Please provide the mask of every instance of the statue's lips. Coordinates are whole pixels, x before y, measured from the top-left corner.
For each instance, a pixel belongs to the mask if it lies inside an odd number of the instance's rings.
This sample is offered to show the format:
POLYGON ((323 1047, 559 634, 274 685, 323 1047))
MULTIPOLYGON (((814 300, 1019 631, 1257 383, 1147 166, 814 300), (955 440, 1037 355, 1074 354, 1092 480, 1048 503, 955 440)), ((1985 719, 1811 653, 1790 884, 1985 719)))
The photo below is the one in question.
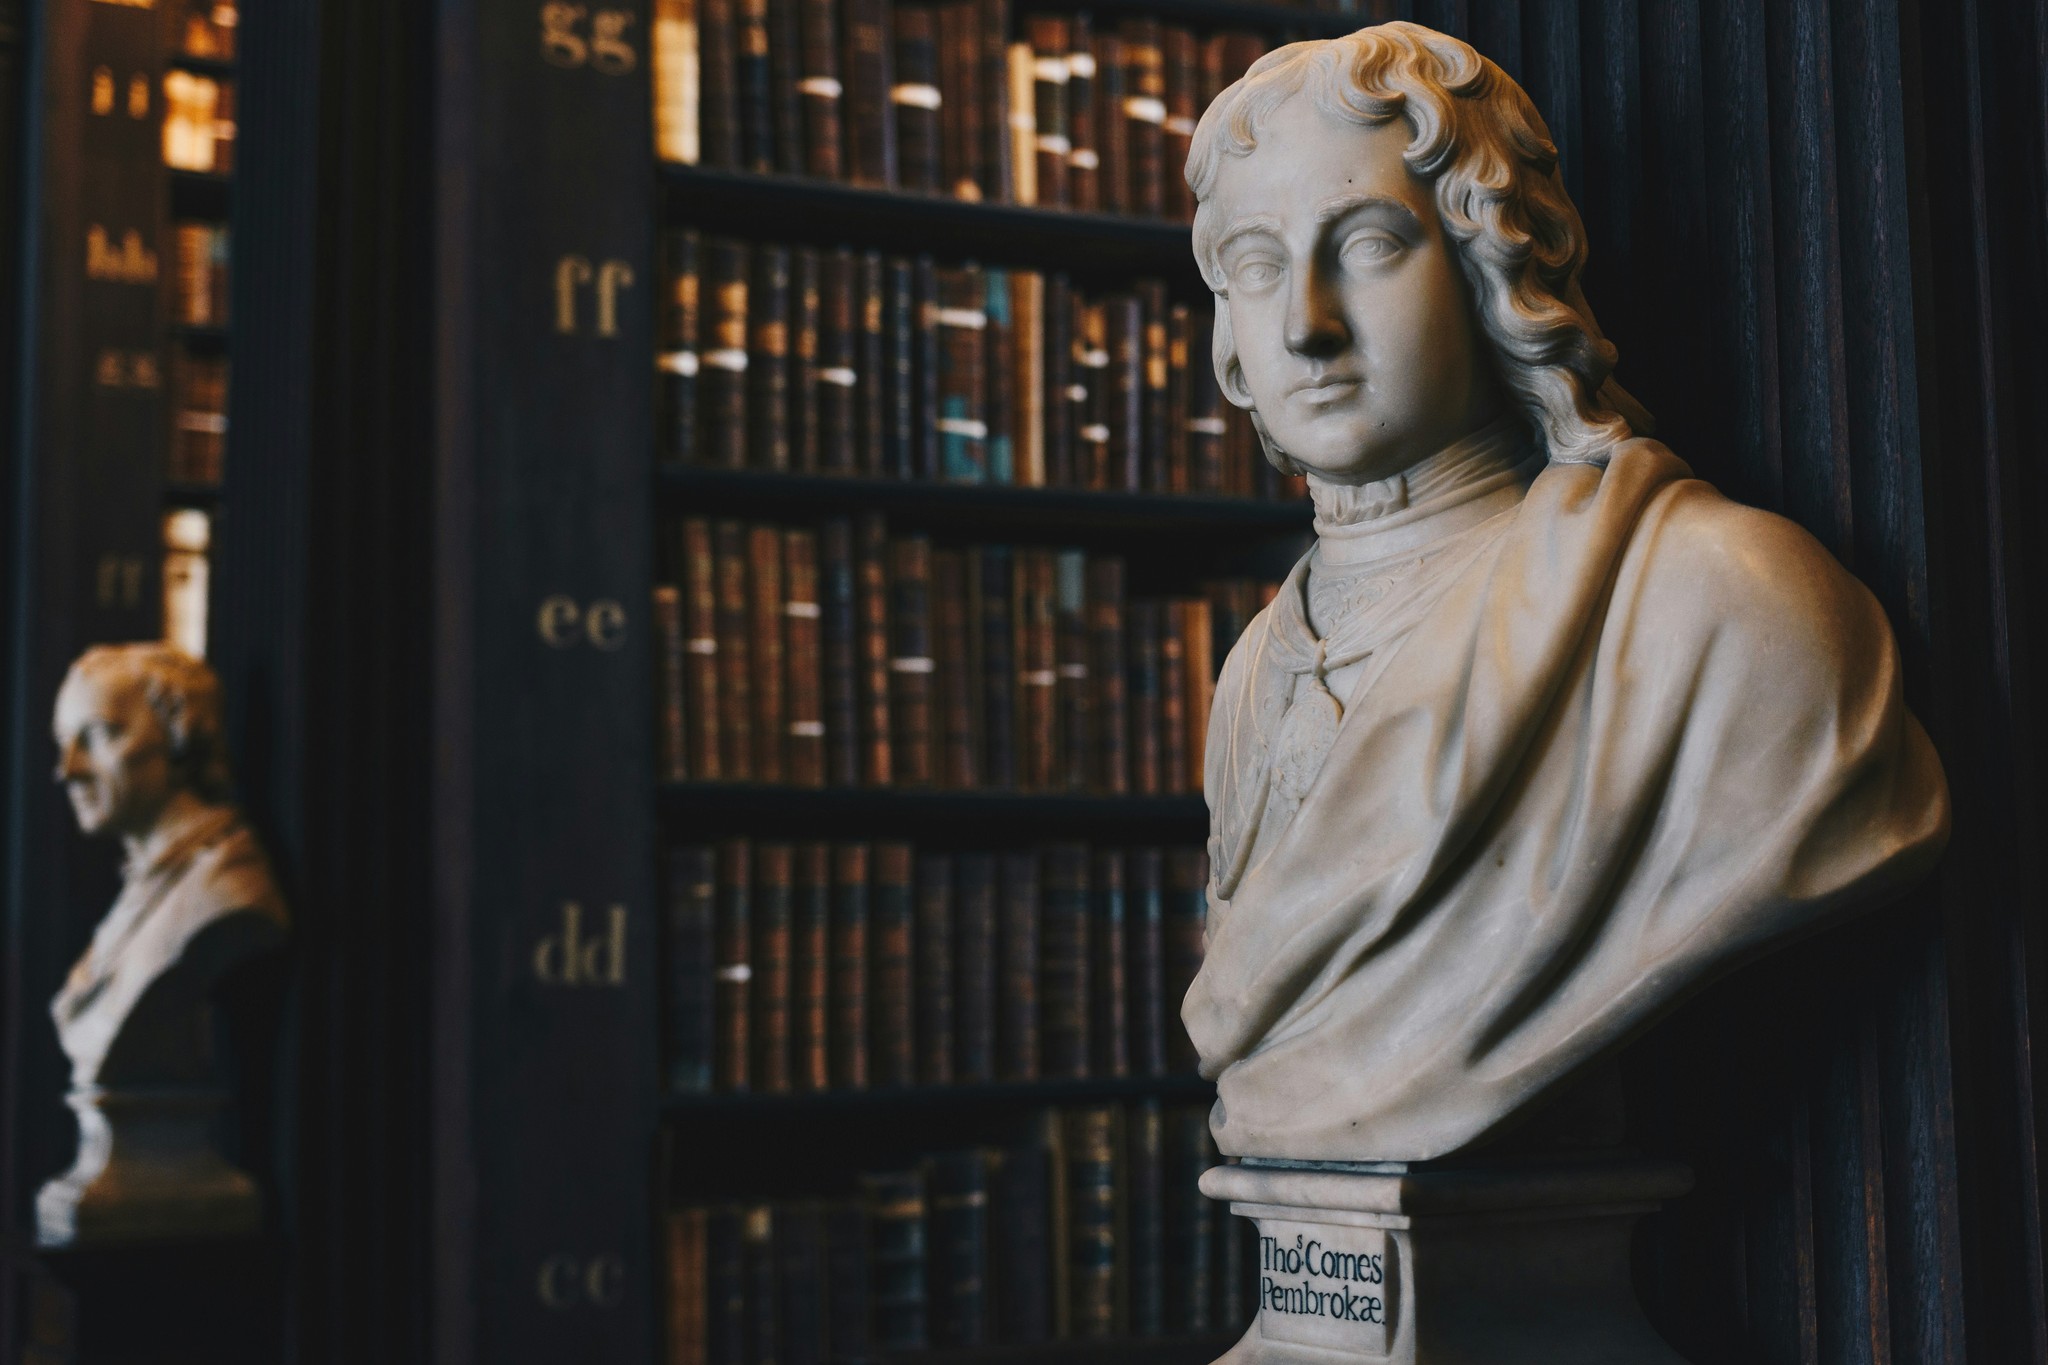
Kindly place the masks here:
POLYGON ((1295 385, 1289 395, 1313 404, 1326 403, 1345 396, 1363 384, 1362 377, 1347 375, 1327 375, 1305 380, 1295 385))

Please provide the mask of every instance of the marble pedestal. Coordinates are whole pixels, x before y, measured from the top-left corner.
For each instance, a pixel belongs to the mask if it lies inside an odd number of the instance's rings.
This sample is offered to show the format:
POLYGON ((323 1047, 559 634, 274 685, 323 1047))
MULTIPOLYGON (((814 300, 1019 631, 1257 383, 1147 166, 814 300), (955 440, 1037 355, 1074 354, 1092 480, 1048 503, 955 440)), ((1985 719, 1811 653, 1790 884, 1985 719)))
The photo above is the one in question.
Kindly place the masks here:
POLYGON ((1630 1235, 1636 1219, 1689 1187, 1689 1173, 1672 1163, 1616 1158, 1457 1168, 1309 1163, 1245 1164, 1212 1168, 1201 1179, 1201 1190, 1259 1225, 1259 1311, 1250 1331, 1217 1365, 1685 1365, 1644 1320, 1630 1282, 1630 1235))
POLYGON ((80 1144, 73 1168, 43 1185, 36 1197, 38 1246, 51 1247, 139 1241, 167 1237, 249 1237, 261 1230, 261 1195, 253 1180, 219 1156, 212 1130, 225 1101, 221 1091, 207 1086, 118 1089, 76 1088, 66 1098, 79 1123, 80 1144))

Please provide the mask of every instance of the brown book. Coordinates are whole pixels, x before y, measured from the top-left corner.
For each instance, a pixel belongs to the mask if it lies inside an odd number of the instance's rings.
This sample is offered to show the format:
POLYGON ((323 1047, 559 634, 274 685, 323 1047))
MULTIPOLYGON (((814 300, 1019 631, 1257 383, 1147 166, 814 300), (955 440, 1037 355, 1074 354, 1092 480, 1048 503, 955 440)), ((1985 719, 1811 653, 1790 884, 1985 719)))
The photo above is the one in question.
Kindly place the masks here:
POLYGON ((1116 1336, 1120 1329, 1118 1204, 1119 1188, 1120 1109, 1109 1104, 1063 1111, 1068 1236, 1065 1251, 1068 1291, 1067 1329, 1072 1337, 1101 1340, 1116 1336))
POLYGON ((938 295, 932 317, 936 332, 935 410, 932 415, 939 476, 949 482, 984 483, 990 481, 984 365, 989 322, 984 272, 972 266, 934 269, 938 295))
POLYGON ((999 998, 997 889, 994 855, 987 853, 961 853, 955 861, 954 968, 954 1054, 956 1079, 963 1084, 984 1084, 994 1080, 996 1073, 998 1002, 999 998))
POLYGON ((1160 849, 1138 847, 1127 854, 1127 989, 1126 994, 1133 1069, 1139 1074, 1155 1076, 1167 1074, 1167 1032, 1170 1023, 1176 1028, 1179 999, 1166 999, 1163 963, 1164 868, 1160 849))
POLYGON ((837 180, 843 176, 841 109, 843 89, 840 77, 839 38, 834 0, 801 0, 801 71, 797 89, 802 106, 804 170, 813 177, 837 180))
POLYGON ((1067 99, 1070 147, 1068 155, 1068 203, 1077 210, 1093 212, 1101 208, 1099 173, 1100 159, 1096 143, 1095 77, 1096 73, 1091 16, 1081 12, 1068 20, 1068 80, 1067 99))
POLYGON ((1160 24, 1154 17, 1126 19, 1121 26, 1125 69, 1123 108, 1130 169, 1130 211, 1137 215, 1157 217, 1164 213, 1164 125, 1167 113, 1165 77, 1160 24))
POLYGON ((1044 421, 1044 485, 1054 487, 1070 487, 1076 484, 1076 428, 1086 420, 1087 389, 1081 384, 1078 403, 1074 397, 1081 372, 1076 369, 1073 292, 1066 274, 1058 273, 1047 276, 1043 298, 1043 380, 1035 390, 1044 421))
POLYGON ((819 425, 819 469, 825 473, 844 475, 860 469, 857 391, 861 383, 858 260, 851 251, 843 248, 823 254, 820 264, 819 362, 814 377, 819 425))
POLYGON ((1204 365, 1211 363, 1206 355, 1196 357, 1191 353, 1192 311, 1187 304, 1174 304, 1169 307, 1167 333, 1167 395, 1163 417, 1166 447, 1167 491, 1178 494, 1190 493, 1190 429, 1191 395, 1189 365, 1192 360, 1204 365))
POLYGON ((1264 463, 1260 445, 1248 414, 1234 404, 1226 402, 1223 411, 1224 422, 1223 455, 1225 492, 1232 496, 1249 497, 1256 495, 1257 466, 1264 463))
POLYGON ((1201 66, 1197 40, 1188 29, 1170 25, 1162 28, 1166 117, 1162 128, 1164 211, 1176 221, 1192 222, 1195 204, 1185 176, 1193 136, 1202 105, 1199 101, 1201 66))
POLYGON ((975 202, 984 199, 983 99, 979 0, 951 0, 941 8, 941 53, 940 60, 944 145, 945 190, 956 198, 975 202))
POLYGON ((829 1012, 832 966, 832 921, 833 899, 830 845, 816 841, 797 844, 794 855, 792 910, 792 1071, 795 1088, 817 1092, 831 1085, 829 1042, 831 1022, 829 1012))
POLYGON ((1038 203, 1036 148, 1035 77, 1034 55, 1029 42, 1014 42, 1007 46, 1007 89, 1009 108, 1010 181, 1012 202, 1033 206, 1038 203))
POLYGON ((1203 960, 1209 866, 1205 853, 1199 848, 1168 849, 1165 858, 1165 890, 1162 932, 1167 1064, 1174 1074, 1194 1073, 1198 1062, 1194 1047, 1179 1019, 1180 1007, 1203 960))
POLYGON ((832 921, 832 978, 830 996, 833 1085, 840 1088, 866 1089, 870 1078, 868 1034, 869 897, 868 880, 869 849, 866 844, 848 843, 835 846, 832 921))
POLYGON ((1243 31, 1223 31, 1212 36, 1211 42, 1219 45, 1219 60, 1217 93, 1243 77, 1252 65, 1267 49, 1267 41, 1260 34, 1243 31))
POLYGON ((890 92, 896 119, 898 184, 905 190, 936 193, 942 189, 940 130, 942 97, 938 82, 939 33, 936 7, 920 4, 897 4, 894 13, 895 83, 890 92))
POLYGON ((1022 487, 1043 487, 1046 483, 1046 437, 1047 379, 1045 365, 1046 278, 1038 272, 1014 270, 1007 273, 1011 323, 1007 368, 992 366, 991 399, 998 388, 1006 395, 1012 441, 1011 482, 1022 487))
POLYGON ((1094 728, 1092 717, 1093 692, 1088 664, 1087 577, 1086 558, 1082 551, 1072 550, 1057 553, 1055 595, 1056 633, 1056 701, 1059 762, 1053 785, 1067 791, 1084 792, 1093 786, 1094 728))
POLYGON ((775 171, 774 122, 774 95, 769 36, 769 0, 736 0, 735 54, 740 146, 740 168, 757 174, 775 171))
POLYGON ((1040 1025, 1041 1074, 1048 1079, 1081 1079, 1090 1075, 1090 1027, 1088 849, 1082 844, 1054 844, 1044 851, 1039 935, 1040 1025))
POLYGON ((940 412, 940 395, 943 370, 943 342, 947 328, 941 325, 942 307, 937 266, 930 255, 921 255, 914 260, 912 395, 913 399, 912 428, 914 455, 909 477, 937 482, 943 475, 940 412))
POLYGON ((1127 721, 1125 706, 1125 616, 1123 560, 1116 558, 1097 558, 1088 563, 1089 676, 1094 690, 1093 716, 1095 724, 1095 779, 1097 790, 1107 794, 1122 794, 1130 790, 1127 721))
POLYGON ((681 589, 668 583, 655 586, 653 596, 656 656, 656 774, 659 781, 681 781, 688 776, 687 748, 688 742, 685 702, 687 659, 681 589))
POLYGON ((891 688, 888 567, 889 549, 885 523, 881 517, 871 514, 860 519, 856 552, 859 657, 857 662, 862 750, 861 779, 866 785, 889 786, 894 771, 891 723, 891 688))
POLYGON ((965 560, 959 552, 935 551, 931 557, 931 601, 938 727, 937 784, 952 790, 968 790, 978 786, 980 747, 976 730, 974 701, 978 675, 974 670, 965 560))
POLYGON ((1145 487, 1143 462, 1143 416, 1145 400, 1145 335, 1142 306, 1136 295, 1116 295, 1104 300, 1105 338, 1109 364, 1106 374, 1108 395, 1104 419, 1108 429, 1108 455, 1107 488, 1119 491, 1138 491, 1145 487))
POLYGON ((684 620, 684 701, 687 770, 703 780, 716 780, 725 775, 721 761, 717 607, 718 584, 711 526, 706 518, 685 518, 680 525, 684 620))
POLYGON ((934 782, 934 661, 931 626, 931 551, 928 537, 912 536, 891 542, 890 604, 889 713, 893 783, 898 786, 925 787, 934 782))
POLYGON ((660 352, 658 356, 661 459, 667 464, 681 466, 697 463, 701 456, 698 441, 698 390, 702 241, 697 231, 681 230, 664 233, 660 352))
POLYGON ((1075 416, 1073 483, 1092 491, 1107 491, 1117 486, 1114 476, 1111 416, 1114 399, 1107 334, 1107 316, 1104 304, 1088 302, 1075 292, 1071 301, 1073 379, 1067 394, 1075 416))
POLYGON ((1226 491, 1224 464, 1224 439, 1227 431, 1224 415, 1224 400, 1217 382, 1211 354, 1213 338, 1213 315, 1207 307, 1191 311, 1188 350, 1187 380, 1189 393, 1185 415, 1189 487, 1195 493, 1220 495, 1226 491))
POLYGON ((1099 152, 1099 195, 1103 212, 1126 214, 1134 211, 1130 191, 1130 143, 1124 106, 1127 75, 1122 40, 1114 34, 1098 33, 1094 39, 1094 130, 1099 152))
POLYGON ((1068 207, 1068 164, 1071 147, 1068 111, 1069 57, 1069 26, 1065 16, 1033 13, 1026 19, 1028 40, 1033 51, 1036 202, 1043 207, 1068 207))
POLYGON ((870 251, 859 257, 856 281, 856 314, 859 323, 854 368, 857 381, 856 410, 855 470, 877 477, 887 470, 887 435, 892 407, 891 376, 892 355, 888 346, 888 272, 881 254, 870 251))
POLYGON ((657 154, 665 161, 696 165, 701 159, 700 100, 701 76, 698 0, 654 0, 652 22, 653 81, 657 154))
POLYGON ((1139 598, 1128 603, 1127 684, 1132 791, 1140 795, 1155 795, 1161 791, 1161 758, 1160 727, 1161 715, 1159 602, 1139 598))
POLYGON ((1010 202, 1013 192, 1011 165, 1011 107, 1009 95, 1008 58, 1011 7, 1009 0, 978 0, 980 14, 976 25, 980 46, 980 130, 983 150, 982 183, 984 198, 992 202, 1010 202))
POLYGON ((759 1093, 787 1093, 791 1088, 793 909, 792 848, 787 843, 764 843, 756 846, 751 910, 752 954, 750 961, 752 1088, 759 1093))
POLYGON ((1055 605, 1055 572, 1051 550, 1030 549, 1017 551, 1016 622, 1018 674, 1019 783, 1025 790, 1042 791, 1053 788, 1057 761, 1056 744, 1057 659, 1055 605))
POLYGON ((667 1267, 667 1321, 665 1362, 669 1365, 710 1365, 705 1312, 707 1295, 706 1218, 702 1207, 671 1210, 664 1217, 667 1267))
POLYGON ((718 844, 715 937, 716 961, 714 995, 718 1037, 716 1056, 716 1083, 722 1091, 743 1091, 750 1088, 752 943, 750 920, 750 846, 745 839, 727 839, 718 844))
POLYGON ((1090 982, 1093 994, 1090 1035, 1095 1075, 1121 1077, 1130 1074, 1129 977, 1127 968, 1130 939, 1129 904, 1125 879, 1125 854, 1120 850, 1096 850, 1094 857, 1089 924, 1090 952, 1090 982))
POLYGON ((705 1093, 714 1089, 720 1033, 717 990, 717 931, 718 903, 715 849, 707 845, 684 845, 665 850, 666 879, 661 940, 664 968, 661 995, 663 1057, 668 1087, 674 1093, 705 1093))
POLYGON ((1197 597, 1177 600, 1172 606, 1181 618, 1180 631, 1184 652, 1183 660, 1185 723, 1185 740, 1187 780, 1184 790, 1200 794, 1204 789, 1206 738, 1217 670, 1213 646, 1210 611, 1207 602, 1197 597))
POLYGON ((870 891, 871 940, 870 989, 873 1081, 876 1085, 901 1087, 915 1084, 917 1078, 915 1023, 915 893, 912 846, 902 842, 885 842, 875 845, 872 885, 870 891))
POLYGON ((998 989, 997 1076, 1004 1081, 1033 1081, 1040 1076, 1039 993, 1039 865, 1036 853, 1018 852, 1001 855, 1001 875, 998 890, 998 989))
POLYGON ((844 0, 844 107, 846 128, 848 177, 854 184, 882 188, 897 185, 895 106, 891 99, 894 69, 889 0, 844 0))
POLYGON ((783 536, 774 526, 756 525, 748 533, 751 671, 749 680, 752 700, 752 779, 764 782, 784 781, 783 754, 787 728, 785 685, 784 593, 782 580, 783 536))
POLYGON ((711 288, 708 343, 702 353, 699 373, 703 423, 704 457, 707 463, 729 468, 743 468, 747 462, 748 441, 749 291, 749 252, 746 243, 714 238, 707 244, 708 278, 711 288))
POLYGON ((718 169, 738 169, 741 165, 738 102, 736 0, 698 0, 698 20, 701 57, 700 114, 700 158, 703 165, 718 169))
POLYGON ((914 988, 918 1083, 931 1086, 953 1082, 955 974, 953 920, 953 859, 946 854, 921 854, 916 861, 916 919, 915 928, 916 976, 914 988))
POLYGON ((1143 383, 1140 435, 1143 488, 1155 492, 1173 492, 1169 453, 1172 410, 1170 406, 1170 366, 1167 295, 1164 283, 1156 280, 1139 281, 1137 291, 1141 306, 1143 383))
POLYGON ((1018 557, 1008 546, 978 546, 969 551, 970 602, 980 621, 978 652, 980 663, 980 735, 983 745, 982 775, 985 786, 1000 790, 1017 785, 1017 727, 1018 705, 1014 595, 1018 557))
POLYGON ((771 118, 774 170, 784 175, 802 175, 805 170, 803 138, 804 109, 800 91, 802 61, 800 4, 805 0, 768 0, 768 22, 771 118))
POLYGON ((746 528, 737 521, 719 521, 713 526, 717 583, 717 644, 720 774, 728 780, 745 781, 753 778, 753 691, 750 604, 748 589, 748 540, 746 528))
POLYGON ((851 524, 837 517, 823 523, 820 530, 820 636, 826 774, 829 785, 847 788, 859 784, 862 771, 860 680, 860 642, 858 578, 853 549, 851 524))
POLYGON ((826 776, 825 744, 826 730, 823 710, 821 624, 816 535, 809 531, 789 530, 782 533, 786 737, 784 747, 784 779, 793 786, 823 787, 826 776))
POLYGON ((789 250, 778 245, 755 246, 753 285, 749 292, 749 341, 747 362, 749 462, 756 469, 787 471, 791 466, 789 417, 791 272, 789 250))
POLYGON ((1159 707, 1160 789, 1167 794, 1189 791, 1189 768, 1187 742, 1186 644, 1179 602, 1170 600, 1158 603, 1159 707))
POLYGON ((821 368, 822 292, 820 253, 804 247, 792 252, 789 435, 791 467, 806 473, 819 472, 822 466, 823 432, 819 373, 821 368))

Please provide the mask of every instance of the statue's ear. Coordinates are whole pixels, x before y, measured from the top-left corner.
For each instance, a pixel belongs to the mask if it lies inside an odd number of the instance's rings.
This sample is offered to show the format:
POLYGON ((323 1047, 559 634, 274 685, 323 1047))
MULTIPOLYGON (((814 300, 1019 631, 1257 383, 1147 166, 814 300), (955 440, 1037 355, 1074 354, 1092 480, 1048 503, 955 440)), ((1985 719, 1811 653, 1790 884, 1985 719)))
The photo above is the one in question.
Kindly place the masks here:
POLYGON ((1241 365, 1233 349, 1217 366, 1220 391, 1234 405, 1248 411, 1253 410, 1253 399, 1244 378, 1241 365))

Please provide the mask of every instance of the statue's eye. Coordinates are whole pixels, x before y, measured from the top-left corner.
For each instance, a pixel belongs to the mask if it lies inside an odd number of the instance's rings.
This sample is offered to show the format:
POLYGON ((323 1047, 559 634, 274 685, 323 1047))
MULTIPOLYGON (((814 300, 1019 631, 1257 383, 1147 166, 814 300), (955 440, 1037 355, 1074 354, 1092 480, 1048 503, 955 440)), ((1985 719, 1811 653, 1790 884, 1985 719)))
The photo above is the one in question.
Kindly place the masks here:
POLYGON ((1249 288, 1263 288, 1277 281, 1281 273, 1281 266, 1277 261, 1266 257, 1254 257, 1238 261, 1233 273, 1238 283, 1249 288))
POLYGON ((1391 258, 1400 252, 1404 245, 1400 238, 1389 232, 1375 229, 1357 232, 1346 240, 1342 249, 1343 256, 1348 260, 1360 263, 1377 263, 1391 258))

